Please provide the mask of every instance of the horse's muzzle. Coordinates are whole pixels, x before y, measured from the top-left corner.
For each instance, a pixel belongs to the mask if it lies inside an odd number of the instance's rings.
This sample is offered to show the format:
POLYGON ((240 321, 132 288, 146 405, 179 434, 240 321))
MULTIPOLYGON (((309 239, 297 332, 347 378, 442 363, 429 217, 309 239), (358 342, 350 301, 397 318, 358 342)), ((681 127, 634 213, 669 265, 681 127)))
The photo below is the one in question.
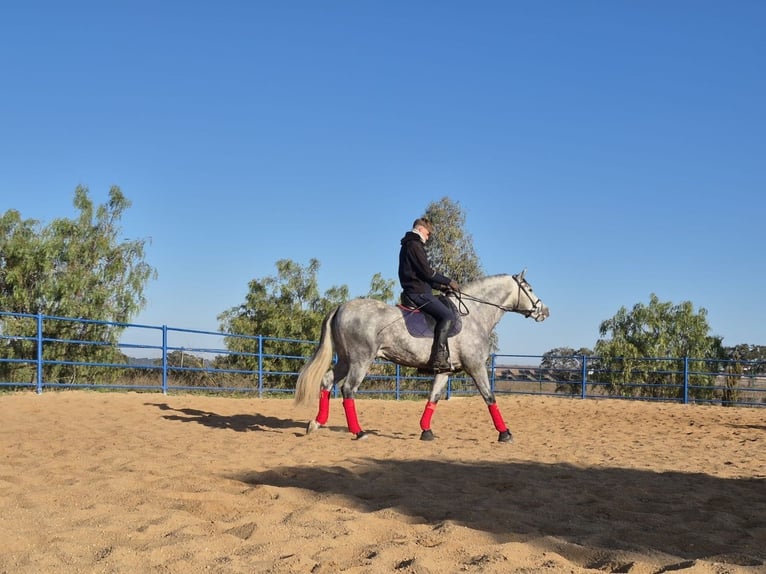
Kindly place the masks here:
POLYGON ((537 322, 541 322, 548 318, 550 314, 549 308, 539 300, 535 306, 529 316, 537 322))

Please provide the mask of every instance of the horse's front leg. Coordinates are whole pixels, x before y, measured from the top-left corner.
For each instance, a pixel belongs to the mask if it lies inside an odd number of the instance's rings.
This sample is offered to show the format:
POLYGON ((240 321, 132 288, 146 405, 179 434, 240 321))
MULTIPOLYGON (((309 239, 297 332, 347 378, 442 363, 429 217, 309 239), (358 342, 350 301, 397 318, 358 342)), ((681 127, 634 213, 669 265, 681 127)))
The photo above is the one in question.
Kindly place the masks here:
POLYGON ((498 442, 512 442, 513 438, 511 433, 504 420, 495 401, 494 395, 492 395, 491 402, 487 402, 490 414, 495 427, 499 433, 498 442))
POLYGON ((449 379, 449 375, 445 373, 436 375, 433 383, 431 392, 420 421, 421 433, 420 440, 429 441, 434 440, 435 436, 431 429, 431 419, 434 413, 436 406, 449 379))
POLYGON ((494 394, 490 386, 485 369, 478 369, 475 375, 471 375, 477 388, 488 407, 489 412, 494 425, 499 434, 498 442, 512 442, 512 435, 501 414, 494 394))

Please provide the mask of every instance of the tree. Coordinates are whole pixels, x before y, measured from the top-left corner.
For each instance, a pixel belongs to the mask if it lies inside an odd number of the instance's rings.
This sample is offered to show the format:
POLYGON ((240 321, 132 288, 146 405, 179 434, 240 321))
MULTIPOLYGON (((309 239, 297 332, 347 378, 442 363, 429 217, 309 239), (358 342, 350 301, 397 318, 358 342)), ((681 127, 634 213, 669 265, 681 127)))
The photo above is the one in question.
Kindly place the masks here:
POLYGON ((156 277, 156 271, 144 261, 145 240, 119 240, 120 228, 118 224, 124 212, 131 205, 116 185, 110 189, 108 203, 95 208, 85 187, 79 186, 75 189, 74 205, 80 212, 77 219, 59 218, 42 228, 37 220, 22 220, 18 211, 9 209, 0 219, 0 307, 14 312, 88 318, 106 321, 126 322, 145 306, 144 287, 149 279, 156 277))
MULTIPOLYGON (((695 313, 691 302, 686 301, 676 305, 670 302, 661 302, 655 294, 651 294, 649 304, 637 303, 630 312, 624 307, 620 308, 615 316, 602 322, 600 326, 600 337, 594 350, 599 359, 600 382, 606 383, 608 391, 654 397, 679 397, 683 387, 683 373, 678 361, 683 358, 699 359, 700 369, 690 365, 690 370, 704 372, 702 359, 715 358, 716 338, 708 335, 709 329, 706 318, 707 312, 703 307, 695 313)), ((703 388, 711 386, 713 380, 704 375, 694 375, 689 385, 701 396, 710 393, 703 388)))
POLYGON ((760 372, 763 372, 766 364, 766 346, 745 344, 740 344, 733 347, 724 347, 724 351, 728 357, 733 359, 735 358, 753 363, 753 366, 760 365, 760 372))
POLYGON ((380 273, 376 273, 372 278, 370 282, 370 287, 366 297, 379 300, 386 303, 393 303, 395 297, 394 290, 396 286, 396 282, 393 280, 385 280, 380 273))
MULTIPOLYGON (((8 210, 0 219, 0 309, 20 313, 65 317, 83 317, 92 320, 126 323, 145 306, 144 289, 149 279, 156 277, 156 271, 144 261, 145 240, 121 240, 119 221, 130 203, 116 185, 110 189, 108 203, 95 207, 86 188, 79 185, 75 191, 73 204, 80 214, 74 219, 60 218, 43 227, 37 220, 23 219, 17 210, 8 210)), ((102 361, 116 352, 115 346, 124 327, 91 322, 51 321, 44 323, 44 337, 69 341, 98 341, 109 345, 79 345, 71 343, 60 343, 46 347, 46 359, 66 361, 76 357, 80 360, 102 361)), ((35 321, 31 319, 14 319, 0 317, 3 334, 17 337, 34 336, 35 321)), ((30 341, 9 338, 5 351, 19 357, 34 357, 34 347, 30 341)), ((74 366, 48 365, 47 381, 75 377, 74 366)))
POLYGON ((549 371, 558 383, 556 388, 556 392, 570 394, 578 394, 582 392, 583 375, 582 371, 583 363, 583 358, 592 354, 592 350, 585 348, 581 348, 577 351, 568 347, 560 347, 551 350, 545 353, 542 358, 540 366, 541 368, 549 371))
POLYGON ((484 273, 479 259, 474 250, 472 237, 464 228, 466 218, 458 202, 454 202, 445 196, 440 201, 430 203, 426 210, 425 214, 432 222, 434 226, 434 233, 426 245, 429 260, 434 268, 460 283, 466 283, 483 277, 484 273))
MULTIPOLYGON (((726 406, 734 406, 749 394, 748 388, 758 385, 757 381, 766 373, 766 346, 740 344, 733 347, 724 347, 721 343, 717 351, 718 360, 714 361, 708 368, 709 372, 718 372, 719 388, 721 392, 721 405, 726 406)), ((747 399, 766 403, 766 398, 757 394, 747 399)))
MULTIPOLYGON (((215 381, 205 369, 206 367, 204 359, 200 357, 182 350, 175 350, 168 353, 166 359, 170 378, 174 379, 174 384, 187 386, 206 387, 216 386, 221 381, 215 381)), ((162 367, 162 359, 156 359, 153 363, 158 367, 162 367)))
POLYGON ((728 355, 727 360, 716 362, 716 365, 722 365, 724 373, 723 378, 724 385, 721 394, 722 406, 735 406, 740 398, 741 394, 737 387, 744 373, 743 352, 744 349, 741 347, 732 349, 730 355, 723 349, 721 355, 728 355))
MULTIPOLYGON (((425 214, 432 222, 434 226, 434 232, 426 245, 426 250, 433 268, 458 282, 461 285, 485 276, 478 256, 474 249, 472 237, 464 228, 466 219, 460 204, 445 197, 437 202, 430 203, 426 210, 425 214)), ((490 335, 490 350, 494 352, 498 347, 498 339, 497 334, 494 330, 490 335)))
MULTIPOLYGON (((316 338, 324 318, 333 308, 349 298, 347 286, 333 286, 322 295, 319 290, 317 276, 320 265, 318 260, 312 258, 306 268, 286 258, 276 262, 277 275, 249 281, 249 290, 244 303, 221 313, 218 318, 221 332, 254 337, 262 335, 286 340, 269 342, 269 348, 262 351, 269 356, 262 366, 264 370, 274 373, 298 371, 294 362, 298 358, 310 356, 313 351, 313 342, 316 338)), ((258 370, 258 340, 231 336, 225 340, 226 348, 234 353, 218 360, 218 365, 245 370, 258 370)), ((286 378, 282 385, 287 389, 289 382, 286 378)))

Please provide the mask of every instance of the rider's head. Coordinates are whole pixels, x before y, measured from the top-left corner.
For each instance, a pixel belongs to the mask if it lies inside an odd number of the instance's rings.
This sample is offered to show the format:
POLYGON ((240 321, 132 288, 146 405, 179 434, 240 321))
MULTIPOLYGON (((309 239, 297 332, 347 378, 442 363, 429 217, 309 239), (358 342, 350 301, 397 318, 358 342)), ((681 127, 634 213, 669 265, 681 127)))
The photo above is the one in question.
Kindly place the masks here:
POLYGON ((433 226, 431 222, 427 217, 423 216, 415 220, 413 224, 413 230, 417 231, 426 241, 430 236, 433 231, 433 226))

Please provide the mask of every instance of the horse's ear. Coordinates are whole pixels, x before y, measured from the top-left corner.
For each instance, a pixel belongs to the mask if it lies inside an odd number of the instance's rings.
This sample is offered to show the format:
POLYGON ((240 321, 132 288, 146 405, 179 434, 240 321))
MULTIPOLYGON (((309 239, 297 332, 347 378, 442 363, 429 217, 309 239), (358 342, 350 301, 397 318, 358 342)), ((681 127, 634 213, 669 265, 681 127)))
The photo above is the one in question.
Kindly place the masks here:
POLYGON ((524 268, 518 276, 519 281, 523 280, 526 272, 526 268, 524 268))

